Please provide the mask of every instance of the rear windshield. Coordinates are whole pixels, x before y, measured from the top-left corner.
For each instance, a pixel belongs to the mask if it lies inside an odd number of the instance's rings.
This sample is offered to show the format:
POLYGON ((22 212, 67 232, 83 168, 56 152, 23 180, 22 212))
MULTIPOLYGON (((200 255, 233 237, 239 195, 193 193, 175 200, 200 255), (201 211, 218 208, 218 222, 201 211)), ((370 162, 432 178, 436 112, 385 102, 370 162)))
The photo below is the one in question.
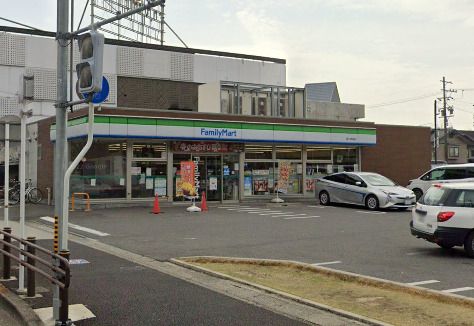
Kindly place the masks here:
POLYGON ((431 206, 443 206, 443 202, 442 200, 445 196, 447 189, 438 187, 431 187, 426 193, 420 200, 420 203, 431 206))
POLYGON ((456 189, 451 189, 436 187, 431 187, 427 192, 424 197, 421 198, 420 203, 431 206, 461 207, 474 207, 474 190, 456 189))

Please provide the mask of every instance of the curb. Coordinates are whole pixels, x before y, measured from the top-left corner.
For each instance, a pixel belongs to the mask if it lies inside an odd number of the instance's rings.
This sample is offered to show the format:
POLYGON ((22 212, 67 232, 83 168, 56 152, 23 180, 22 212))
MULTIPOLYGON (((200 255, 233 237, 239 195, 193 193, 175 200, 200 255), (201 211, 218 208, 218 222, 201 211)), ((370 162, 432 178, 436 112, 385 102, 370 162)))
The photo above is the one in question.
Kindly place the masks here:
POLYGON ((197 262, 237 263, 252 264, 256 263, 268 266, 278 266, 285 265, 304 270, 310 270, 335 277, 345 281, 355 281, 361 284, 370 285, 388 289, 397 290, 427 298, 436 299, 444 303, 449 303, 460 304, 474 309, 474 299, 450 293, 446 293, 439 291, 420 287, 397 282, 359 274, 337 270, 321 266, 315 266, 300 262, 288 260, 258 259, 239 258, 231 257, 199 256, 194 256, 190 257, 182 257, 179 259, 192 259, 197 262))
MULTIPOLYGON (((329 306, 294 295, 271 288, 262 285, 247 281, 201 267, 193 265, 179 259, 171 258, 170 262, 183 267, 207 274, 211 276, 232 281, 237 283, 244 284, 249 286, 281 297, 287 299, 325 311, 343 317, 369 325, 376 326, 392 326, 390 324, 349 312, 329 306)), ((198 257, 182 257, 185 258, 195 258, 203 260, 209 258, 214 259, 218 257, 204 257, 200 256, 198 257)), ((232 262, 230 261, 236 258, 222 258, 221 262, 232 262)), ((245 262, 257 262, 260 260, 253 260, 249 259, 245 262)), ((210 259, 206 261, 211 261, 210 259)))
POLYGON ((372 325, 391 325, 389 324, 328 306, 296 296, 270 288, 230 276, 188 263, 181 259, 191 259, 196 262, 206 262, 248 264, 259 264, 269 266, 281 266, 283 265, 303 270, 308 270, 335 277, 344 281, 354 281, 362 284, 375 286, 381 288, 390 289, 407 293, 421 297, 435 299, 443 303, 448 303, 466 306, 474 309, 474 299, 457 295, 419 287, 354 273, 341 271, 319 266, 314 266, 296 261, 284 260, 262 259, 237 258, 233 257, 198 256, 182 257, 178 259, 171 259, 170 261, 178 265, 221 278, 230 280, 272 293, 305 304, 328 311, 341 316, 372 325))
POLYGON ((44 326, 44 324, 30 306, 7 288, 2 284, 0 282, 0 296, 2 301, 3 301, 0 305, 7 309, 13 314, 19 317, 23 324, 27 326, 44 326))

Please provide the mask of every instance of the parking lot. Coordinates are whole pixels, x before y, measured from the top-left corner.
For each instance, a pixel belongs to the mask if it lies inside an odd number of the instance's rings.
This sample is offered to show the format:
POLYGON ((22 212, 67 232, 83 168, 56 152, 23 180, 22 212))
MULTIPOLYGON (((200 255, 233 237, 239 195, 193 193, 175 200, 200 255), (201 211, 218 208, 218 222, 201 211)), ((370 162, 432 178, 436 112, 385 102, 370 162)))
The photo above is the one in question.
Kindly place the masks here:
MULTIPOLYGON (((414 284, 424 287, 470 297, 474 297, 473 259, 469 259, 461 248, 445 250, 435 245, 413 237, 408 226, 412 214, 408 211, 369 211, 363 208, 347 206, 323 206, 307 203, 293 203, 281 205, 248 203, 250 204, 212 204, 208 213, 187 213, 184 206, 165 207, 159 215, 150 214, 150 208, 128 208, 97 210, 89 213, 79 212, 72 213, 70 231, 124 249, 161 260, 177 257, 199 255, 266 258, 293 260, 395 281, 414 284)), ((49 220, 35 216, 29 220, 50 225, 49 220)))

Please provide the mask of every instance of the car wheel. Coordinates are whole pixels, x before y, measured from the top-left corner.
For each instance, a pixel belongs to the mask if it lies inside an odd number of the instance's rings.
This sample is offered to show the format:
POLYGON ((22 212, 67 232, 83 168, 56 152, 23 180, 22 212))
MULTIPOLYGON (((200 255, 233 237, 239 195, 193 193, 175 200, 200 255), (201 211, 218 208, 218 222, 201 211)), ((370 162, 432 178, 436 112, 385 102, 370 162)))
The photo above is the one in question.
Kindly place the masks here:
POLYGON ((423 194, 422 190, 421 190, 417 188, 415 189, 413 189, 413 193, 415 194, 417 202, 420 198, 421 198, 423 194))
POLYGON ((330 204, 330 199, 329 194, 325 191, 321 191, 319 195, 319 200, 321 205, 325 205, 326 206, 330 204))
POLYGON ((450 249, 454 247, 454 245, 452 244, 448 244, 443 242, 439 242, 438 244, 437 242, 437 245, 444 249, 450 249))
POLYGON ((370 210, 377 210, 379 207, 379 202, 376 196, 372 195, 368 195, 366 199, 366 208, 370 210))
POLYGON ((464 249, 469 257, 474 258, 474 231, 472 231, 467 237, 464 243, 464 249))

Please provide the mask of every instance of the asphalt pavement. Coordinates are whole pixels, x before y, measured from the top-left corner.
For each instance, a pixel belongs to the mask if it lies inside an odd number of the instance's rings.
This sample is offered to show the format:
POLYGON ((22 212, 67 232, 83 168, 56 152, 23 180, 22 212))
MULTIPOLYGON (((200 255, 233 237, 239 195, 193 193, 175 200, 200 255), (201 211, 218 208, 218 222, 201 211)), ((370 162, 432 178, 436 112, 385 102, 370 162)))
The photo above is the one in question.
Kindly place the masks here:
MULTIPOLYGON (((359 207, 344 206, 326 207, 308 203, 291 203, 286 206, 271 204, 211 204, 209 213, 187 213, 184 206, 164 207, 159 215, 150 214, 150 208, 120 208, 72 213, 70 223, 109 234, 102 236, 71 228, 71 232, 77 233, 123 249, 160 260, 186 256, 203 255, 294 260, 404 283, 424 283, 420 286, 442 291, 446 291, 474 298, 474 279, 472 275, 474 260, 467 257, 462 248, 444 250, 435 245, 414 237, 410 234, 409 225, 411 211, 390 211, 372 212, 359 207)), ((35 217, 30 220, 47 223, 35 217)))
MULTIPOLYGON (((76 321, 74 325, 222 325, 304 325, 304 323, 288 318, 270 311, 215 292, 179 279, 85 246, 70 242, 71 260, 80 259, 81 264, 71 265, 71 272, 70 305, 84 304, 96 317, 76 321)), ((42 298, 26 299, 34 309, 51 307, 52 303, 51 285, 38 275, 37 282, 42 298)), ((41 240, 38 244, 46 247, 52 247, 52 240, 41 240)), ((12 290, 16 288, 17 282, 11 281, 6 283, 12 290)))

